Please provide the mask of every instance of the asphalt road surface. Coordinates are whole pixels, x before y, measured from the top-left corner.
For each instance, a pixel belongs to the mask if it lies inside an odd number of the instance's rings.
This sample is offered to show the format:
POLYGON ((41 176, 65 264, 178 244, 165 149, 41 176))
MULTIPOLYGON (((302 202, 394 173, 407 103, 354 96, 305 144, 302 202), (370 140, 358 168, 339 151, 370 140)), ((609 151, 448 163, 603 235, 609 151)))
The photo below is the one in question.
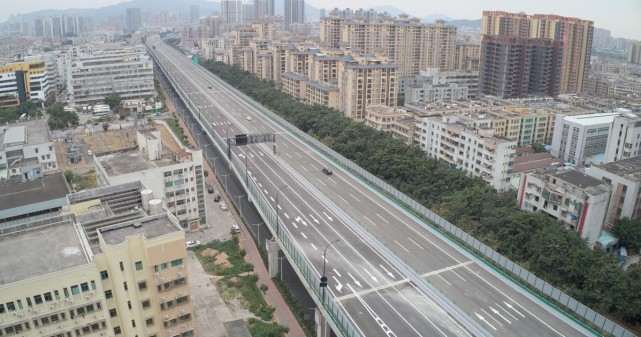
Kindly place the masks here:
POLYGON ((323 250, 331 243, 338 240, 327 249, 326 261, 330 295, 337 299, 352 325, 361 336, 468 336, 482 334, 497 336, 578 336, 591 335, 588 331, 538 300, 498 274, 383 196, 273 122, 257 104, 238 92, 173 48, 157 42, 151 51, 180 88, 189 98, 190 102, 219 136, 224 138, 243 133, 277 133, 276 155, 271 144, 232 147, 232 155, 247 165, 248 178, 253 180, 274 211, 278 207, 281 226, 294 238, 296 246, 320 276, 323 266, 323 250), (426 287, 434 289, 465 314, 457 319, 426 293, 426 287), (403 263, 424 280, 417 283, 410 279, 403 263), (475 332, 463 327, 465 320, 472 322, 471 327, 481 327, 475 332), (321 173, 321 168, 329 168, 335 173, 329 176, 321 173))

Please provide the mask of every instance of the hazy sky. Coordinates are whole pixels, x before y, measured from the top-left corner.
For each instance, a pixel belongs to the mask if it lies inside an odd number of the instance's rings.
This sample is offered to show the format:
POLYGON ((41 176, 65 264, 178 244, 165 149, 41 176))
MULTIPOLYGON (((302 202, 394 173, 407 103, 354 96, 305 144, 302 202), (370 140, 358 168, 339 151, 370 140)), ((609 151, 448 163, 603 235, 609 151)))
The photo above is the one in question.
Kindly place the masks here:
MULTIPOLYGON (((631 39, 641 40, 641 0, 489 0, 484 1, 478 0, 305 0, 314 7, 330 9, 335 7, 344 8, 348 7, 354 9, 388 5, 396 7, 409 13, 413 16, 421 17, 433 14, 440 13, 456 19, 477 19, 481 17, 483 10, 502 10, 514 12, 522 11, 531 14, 555 14, 593 20, 596 27, 609 29, 614 37, 623 37, 631 39)), ((43 9, 92 8, 123 2, 122 0, 27 0, 20 1, 10 0, 2 0, 2 10, 0 14, 0 21, 6 20, 10 14, 25 13, 43 9)), ((175 1, 173 0, 157 0, 161 1, 175 1)))

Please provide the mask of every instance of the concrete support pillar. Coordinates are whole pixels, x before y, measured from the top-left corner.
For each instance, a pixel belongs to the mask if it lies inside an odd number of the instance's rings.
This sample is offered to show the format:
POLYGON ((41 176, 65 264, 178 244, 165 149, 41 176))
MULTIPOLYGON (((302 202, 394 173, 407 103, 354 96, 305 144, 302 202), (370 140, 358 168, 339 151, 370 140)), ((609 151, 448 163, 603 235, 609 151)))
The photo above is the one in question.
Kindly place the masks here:
POLYGON ((326 318, 323 314, 322 309, 316 308, 315 311, 315 322, 317 334, 316 337, 330 337, 331 333, 331 328, 326 318))
POLYGON ((266 248, 268 255, 268 270, 270 278, 277 277, 279 272, 279 261, 278 257, 279 257, 280 248, 277 241, 273 240, 266 240, 266 248))

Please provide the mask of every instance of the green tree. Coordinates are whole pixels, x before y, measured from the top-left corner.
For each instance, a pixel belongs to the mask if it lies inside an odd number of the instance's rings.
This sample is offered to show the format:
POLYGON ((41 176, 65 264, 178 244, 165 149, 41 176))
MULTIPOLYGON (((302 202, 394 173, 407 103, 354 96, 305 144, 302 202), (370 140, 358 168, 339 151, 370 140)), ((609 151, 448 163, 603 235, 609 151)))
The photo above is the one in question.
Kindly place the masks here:
POLYGON ((108 105, 112 111, 116 109, 121 103, 121 98, 120 94, 116 93, 111 93, 104 97, 104 103, 108 105))
POLYGON ((69 112, 64 110, 64 103, 58 102, 47 108, 46 110, 49 115, 48 123, 51 130, 63 129, 69 127, 74 127, 78 125, 79 121, 77 113, 73 112, 69 112))
POLYGON ((635 249, 641 248, 641 222, 637 220, 631 220, 627 218, 616 220, 612 229, 613 234, 619 238, 619 244, 628 248, 629 249, 635 249))
POLYGON ((72 180, 74 175, 72 171, 68 170, 67 169, 64 173, 65 178, 68 183, 71 183, 72 180))
POLYGON ((57 92, 55 90, 51 90, 47 95, 45 101, 45 106, 48 107, 56 103, 57 96, 57 92))
POLYGON ((541 153, 546 152, 546 150, 544 144, 537 143, 533 143, 535 144, 532 144, 532 148, 535 153, 541 153))

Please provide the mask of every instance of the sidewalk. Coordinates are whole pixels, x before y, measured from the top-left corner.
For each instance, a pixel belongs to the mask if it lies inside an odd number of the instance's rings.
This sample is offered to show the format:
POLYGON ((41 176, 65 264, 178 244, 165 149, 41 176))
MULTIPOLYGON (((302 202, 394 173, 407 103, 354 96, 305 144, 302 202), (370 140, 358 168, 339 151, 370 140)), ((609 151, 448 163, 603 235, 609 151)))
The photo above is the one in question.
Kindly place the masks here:
MULTIPOLYGON (((258 283, 267 285, 268 289, 264 294, 264 298, 268 305, 275 307, 274 320, 280 324, 289 328, 289 332, 285 336, 292 337, 304 337, 305 335, 279 291, 269 276, 266 266, 265 266, 255 243, 250 234, 245 227, 239 216, 234 211, 234 207, 229 207, 237 224, 241 224, 241 233, 239 236, 239 243, 241 247, 246 250, 246 254, 245 259, 254 265, 254 271, 259 278, 258 283)), ((205 170, 209 172, 205 182, 215 187, 219 191, 223 191, 222 187, 216 179, 208 162, 205 163, 205 170)), ((184 130, 190 144, 198 146, 187 126, 182 119, 178 116, 179 124, 184 130)), ((169 113, 176 110, 168 97, 169 113)), ((229 203, 228 197, 225 193, 220 195, 229 203)))

